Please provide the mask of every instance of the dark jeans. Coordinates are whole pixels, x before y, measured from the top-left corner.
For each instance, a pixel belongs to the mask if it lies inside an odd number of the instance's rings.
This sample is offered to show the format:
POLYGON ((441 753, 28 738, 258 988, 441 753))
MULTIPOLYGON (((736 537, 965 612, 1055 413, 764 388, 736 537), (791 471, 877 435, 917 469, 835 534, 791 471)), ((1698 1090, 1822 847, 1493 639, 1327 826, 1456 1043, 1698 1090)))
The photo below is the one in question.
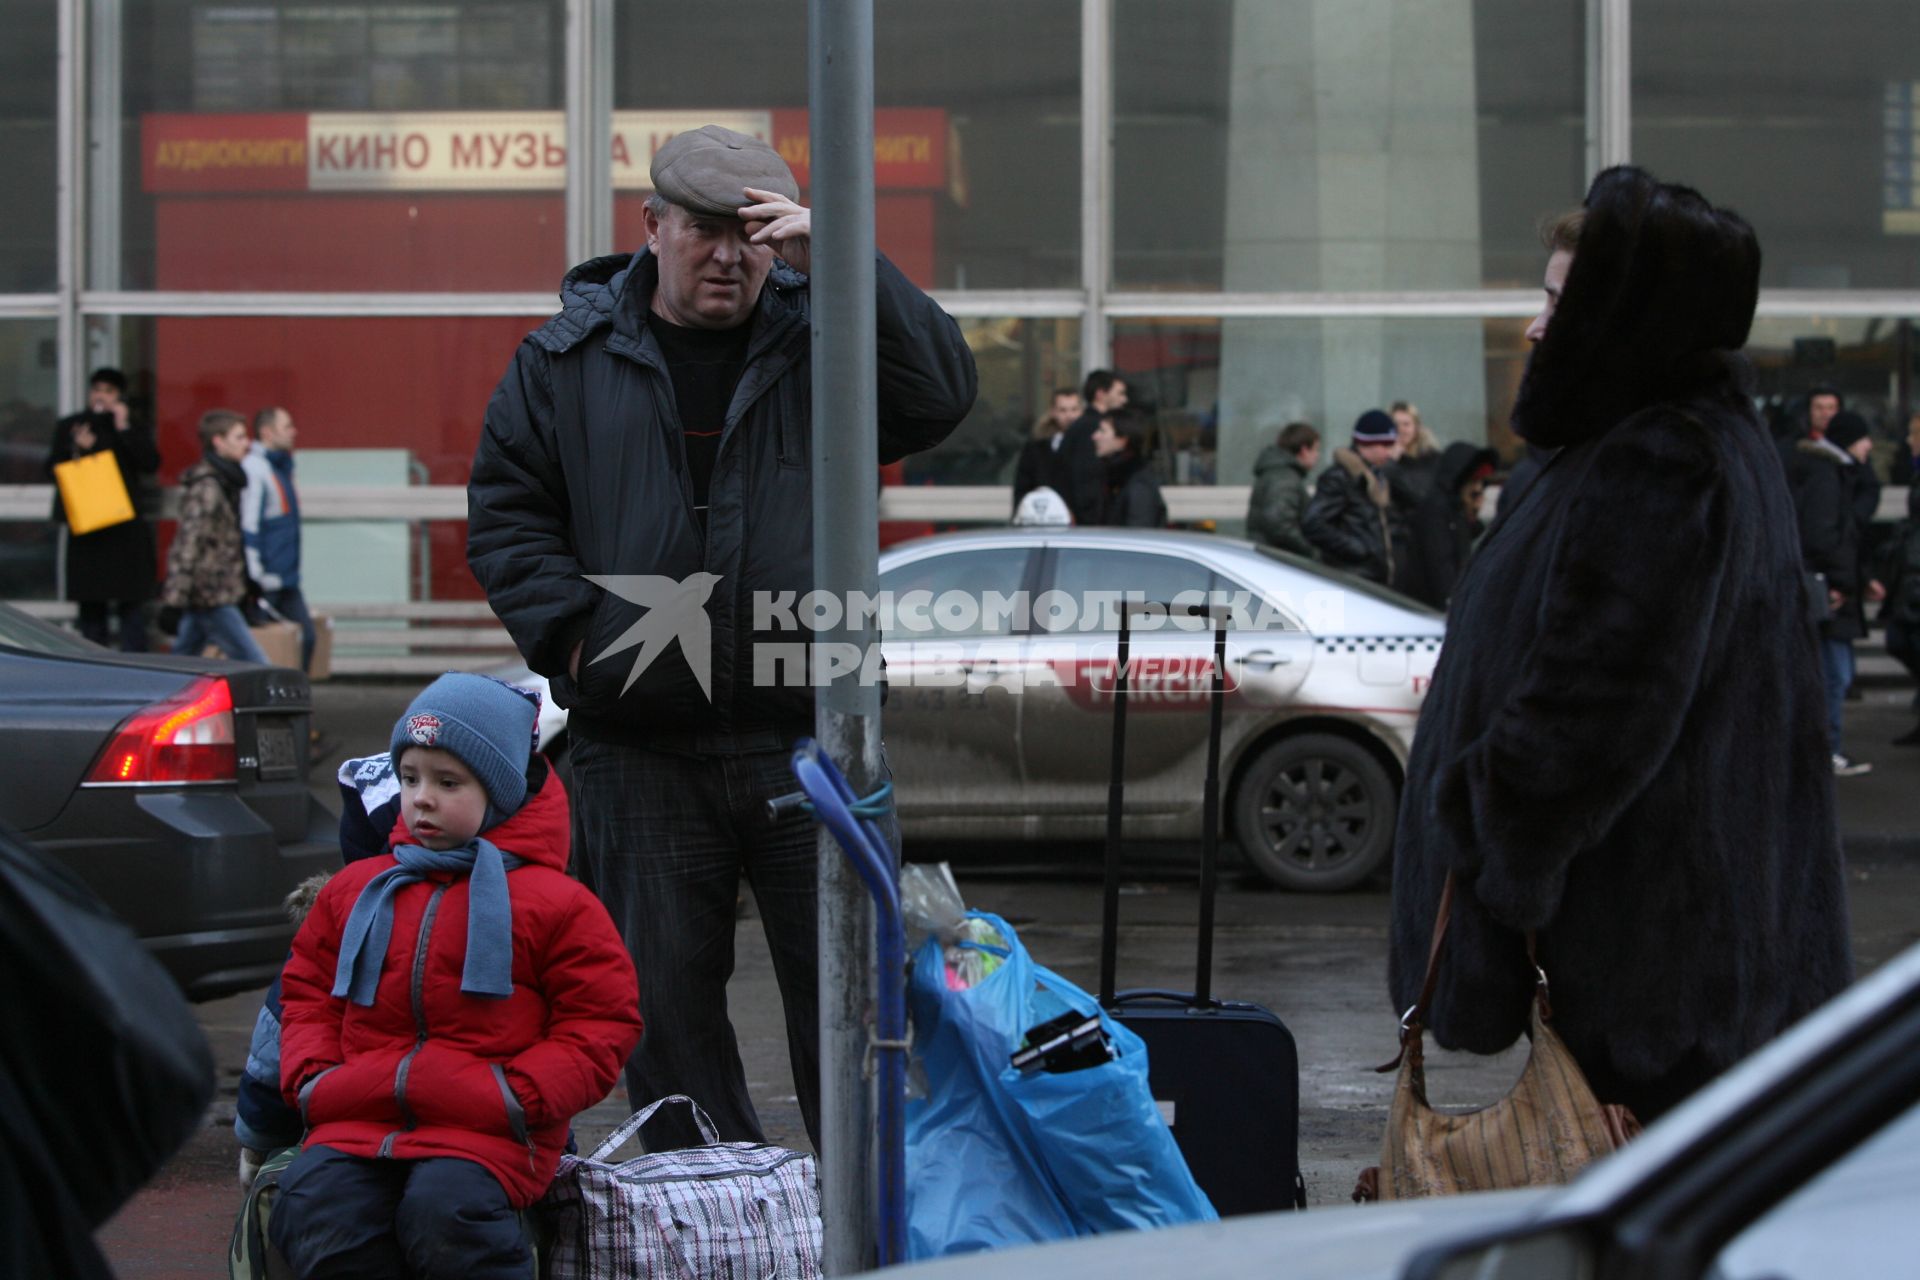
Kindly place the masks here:
POLYGON ((300 588, 293 586, 265 592, 262 598, 268 606, 286 620, 300 625, 302 633, 301 666, 304 671, 310 671, 315 644, 315 628, 309 611, 300 588))
MULTIPOLYGON (((772 749, 729 755, 672 752, 577 739, 572 746, 574 846, 577 873, 603 900, 632 953, 638 975, 644 1036, 625 1068, 629 1102, 636 1109, 669 1094, 686 1093, 711 1115, 723 1141, 764 1141, 727 1010, 727 984, 733 970, 736 905, 740 876, 748 877, 766 934, 785 1012, 790 1060, 805 1127, 818 1150, 819 1089, 816 826, 802 814, 771 823, 763 811, 767 799, 797 790, 786 749, 772 749)), ((702 1141, 685 1107, 656 1114, 643 1135, 650 1151, 696 1145, 702 1141)))
POLYGON ((417 1277, 423 1280, 534 1280, 533 1257, 519 1218, 498 1181, 482 1165, 462 1159, 378 1160, 349 1156, 324 1145, 303 1150, 284 1172, 267 1231, 271 1241, 302 1280, 366 1280, 417 1277))
MULTIPOLYGON (((1889 618, 1885 633, 1885 643, 1888 653, 1901 663, 1912 676, 1920 677, 1920 633, 1900 622, 1898 618, 1889 618)), ((1916 690, 1911 705, 1913 710, 1920 713, 1920 690, 1916 690)))
POLYGON ((78 629, 83 637, 103 646, 110 646, 109 614, 117 615, 119 647, 126 652, 145 652, 149 649, 144 601, 83 601, 78 603, 78 629))

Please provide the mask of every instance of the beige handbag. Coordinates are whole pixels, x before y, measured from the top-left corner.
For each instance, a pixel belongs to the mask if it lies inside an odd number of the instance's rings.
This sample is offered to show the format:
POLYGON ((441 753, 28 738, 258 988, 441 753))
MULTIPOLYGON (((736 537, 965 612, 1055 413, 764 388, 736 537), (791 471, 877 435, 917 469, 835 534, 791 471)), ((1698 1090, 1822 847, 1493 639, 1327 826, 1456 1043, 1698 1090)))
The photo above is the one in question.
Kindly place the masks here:
POLYGON ((1436 1112, 1427 1101, 1423 1057, 1423 1021, 1437 984, 1438 962, 1449 920, 1455 880, 1449 872, 1442 894, 1421 996, 1402 1019, 1399 1056, 1378 1070, 1399 1069, 1379 1166, 1362 1172, 1352 1197, 1357 1201, 1401 1199, 1565 1182, 1586 1165, 1618 1148, 1639 1132, 1639 1125, 1626 1106, 1600 1104, 1570 1052, 1552 1028, 1547 978, 1536 960, 1534 934, 1527 934, 1528 957, 1538 977, 1531 1018, 1531 1052, 1521 1076, 1507 1096, 1487 1108, 1465 1113, 1436 1112))

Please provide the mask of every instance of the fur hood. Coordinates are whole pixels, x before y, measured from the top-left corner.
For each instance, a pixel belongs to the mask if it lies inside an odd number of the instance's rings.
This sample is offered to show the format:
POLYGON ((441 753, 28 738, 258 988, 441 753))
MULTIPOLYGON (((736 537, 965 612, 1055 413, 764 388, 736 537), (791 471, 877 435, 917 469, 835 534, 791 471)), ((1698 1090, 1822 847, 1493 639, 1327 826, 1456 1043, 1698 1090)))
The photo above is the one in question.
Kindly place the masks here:
POLYGON ((1713 206, 1692 188, 1658 182, 1642 169, 1619 165, 1597 176, 1585 200, 1585 219, 1571 269, 1547 333, 1533 351, 1513 409, 1513 428, 1532 444, 1552 448, 1593 439, 1637 411, 1659 402, 1687 399, 1737 382, 1744 363, 1736 354, 1746 341, 1757 300, 1761 249, 1750 226, 1735 213, 1713 206))
POLYGON ((1333 454, 1333 465, 1348 473, 1357 482, 1363 486, 1371 502, 1378 508, 1384 511, 1391 506, 1391 491, 1388 482, 1380 473, 1369 467, 1355 450, 1343 447, 1335 450, 1333 454))
POLYGON ((1824 440, 1817 440, 1810 438, 1801 438, 1795 442, 1794 454, 1802 459, 1822 461, 1844 467, 1856 465, 1854 458, 1842 450, 1824 440))

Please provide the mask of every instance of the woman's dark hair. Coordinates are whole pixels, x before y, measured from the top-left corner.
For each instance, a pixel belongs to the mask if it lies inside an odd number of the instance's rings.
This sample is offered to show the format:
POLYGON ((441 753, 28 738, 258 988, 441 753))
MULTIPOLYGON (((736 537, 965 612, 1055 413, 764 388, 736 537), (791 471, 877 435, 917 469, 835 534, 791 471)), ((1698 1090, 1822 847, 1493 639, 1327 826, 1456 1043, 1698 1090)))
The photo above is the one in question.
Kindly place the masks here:
POLYGON ((127 393, 129 381, 121 370, 111 367, 99 367, 91 373, 88 380, 88 386, 105 385, 113 388, 123 396, 127 393))
POLYGON ((1145 458, 1151 451, 1152 429, 1146 414, 1127 408, 1108 414, 1105 418, 1112 426, 1116 435, 1127 442, 1129 453, 1136 458, 1145 458))

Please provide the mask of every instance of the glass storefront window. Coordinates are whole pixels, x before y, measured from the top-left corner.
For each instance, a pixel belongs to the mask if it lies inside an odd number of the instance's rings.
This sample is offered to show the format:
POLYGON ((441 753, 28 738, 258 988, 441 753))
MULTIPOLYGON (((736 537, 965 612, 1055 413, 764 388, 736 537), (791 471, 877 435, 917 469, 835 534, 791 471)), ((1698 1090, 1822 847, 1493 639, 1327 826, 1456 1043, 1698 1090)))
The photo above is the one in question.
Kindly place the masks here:
MULTIPOLYGON (((1079 283, 1079 0, 980 0, 959 6, 938 0, 894 0, 875 7, 876 215, 879 245, 918 285, 941 289, 1069 288, 1079 283)), ((616 6, 615 133, 628 141, 615 152, 617 243, 636 249, 651 144, 704 119, 767 137, 787 157, 806 186, 808 72, 807 6, 790 0, 738 0, 725 6, 624 0, 616 6)))
POLYGON ((1668 0, 1634 5, 1632 29, 1633 155, 1661 179, 1693 185, 1716 203, 1736 209, 1754 225, 1763 249, 1763 286, 1808 289, 1920 287, 1920 63, 1920 9, 1904 0, 1841 0, 1817 6, 1774 0, 1668 0))
POLYGON ((1353 421, 1364 411, 1404 399, 1418 406, 1425 424, 1443 444, 1456 440, 1488 443, 1510 458, 1519 446, 1506 425, 1528 353, 1523 318, 1399 319, 1341 317, 1324 319, 1126 319, 1114 325, 1114 367, 1128 382, 1131 403, 1150 412, 1156 427, 1158 466, 1169 484, 1250 484, 1254 460, 1288 422, 1306 421, 1334 446, 1346 445, 1353 421))
MULTIPOLYGON (((0 321, 0 486, 50 484, 48 469, 55 423, 62 407, 56 397, 55 325, 50 320, 0 321)), ((0 522, 0 598, 47 598, 53 594, 55 541, 50 507, 43 513, 50 518, 0 522)))
POLYGON ((1490 0, 1338 7, 1298 0, 1235 4, 1228 0, 1117 0, 1114 24, 1114 288, 1232 291, 1447 290, 1532 284, 1538 273, 1537 219, 1578 203, 1585 186, 1585 22, 1581 6, 1490 0))
POLYGON ((49 291, 56 287, 55 203, 57 146, 55 125, 57 12, 52 5, 10 6, 6 20, 7 38, 0 42, 0 170, 8 179, 0 188, 0 293, 49 291))
POLYGON ((564 269, 564 0, 442 0, 430 5, 239 0, 177 4, 161 0, 124 0, 118 120, 95 122, 95 145, 106 157, 90 194, 92 235, 119 238, 93 264, 96 288, 227 291, 548 291, 564 269))
POLYGON ((965 318, 958 320, 979 370, 979 391, 973 410, 947 440, 934 449, 905 459, 888 479, 894 483, 982 485, 1010 484, 1019 450, 1034 434, 1051 401, 1054 388, 1079 385, 1080 324, 1077 319, 965 318))

